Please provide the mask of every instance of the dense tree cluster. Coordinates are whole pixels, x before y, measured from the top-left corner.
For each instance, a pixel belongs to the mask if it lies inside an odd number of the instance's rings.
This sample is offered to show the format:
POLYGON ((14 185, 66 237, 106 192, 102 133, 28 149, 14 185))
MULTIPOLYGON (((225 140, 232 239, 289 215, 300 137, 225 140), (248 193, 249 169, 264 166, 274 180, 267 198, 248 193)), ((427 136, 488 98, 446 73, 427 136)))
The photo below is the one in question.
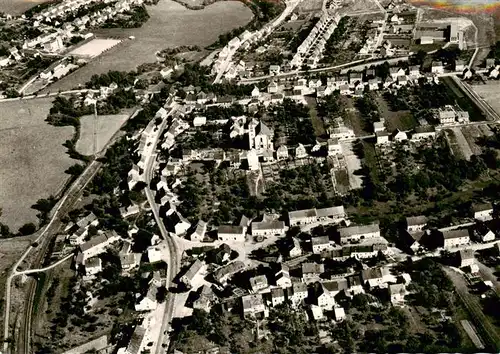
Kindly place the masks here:
POLYGON ((134 6, 128 11, 122 14, 122 16, 110 19, 107 20, 102 27, 107 28, 138 28, 142 26, 150 17, 146 8, 143 4, 140 6, 134 6))
POLYGON ((264 119, 274 127, 275 141, 280 139, 286 136, 289 143, 294 144, 301 143, 306 145, 315 144, 316 138, 309 113, 309 108, 301 103, 297 103, 290 99, 285 99, 282 104, 273 105, 268 112, 268 116, 264 119))
POLYGON ((324 58, 321 60, 325 62, 330 62, 334 61, 339 51, 339 46, 341 42, 345 40, 345 35, 349 27, 350 20, 351 19, 347 16, 342 17, 334 31, 327 41, 325 45, 324 54, 324 58))

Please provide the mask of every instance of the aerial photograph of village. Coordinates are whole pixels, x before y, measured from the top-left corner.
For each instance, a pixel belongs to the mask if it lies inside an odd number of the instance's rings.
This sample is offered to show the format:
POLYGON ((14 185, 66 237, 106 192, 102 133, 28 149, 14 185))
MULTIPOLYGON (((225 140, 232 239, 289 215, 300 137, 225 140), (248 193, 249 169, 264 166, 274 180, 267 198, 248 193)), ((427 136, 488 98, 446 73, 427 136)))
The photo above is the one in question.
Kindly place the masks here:
POLYGON ((0 0, 0 302, 1 354, 161 354, 500 353, 500 0, 0 0))

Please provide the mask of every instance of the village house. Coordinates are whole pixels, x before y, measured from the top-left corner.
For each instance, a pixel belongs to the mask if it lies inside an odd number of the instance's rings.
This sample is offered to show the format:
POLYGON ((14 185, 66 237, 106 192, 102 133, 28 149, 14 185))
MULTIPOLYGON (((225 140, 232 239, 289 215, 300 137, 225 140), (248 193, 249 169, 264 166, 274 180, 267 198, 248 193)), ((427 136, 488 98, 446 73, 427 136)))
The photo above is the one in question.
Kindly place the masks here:
POLYGON ((469 231, 466 229, 460 229, 458 230, 451 230, 443 231, 439 233, 440 239, 440 246, 446 248, 451 248, 463 245, 469 244, 470 242, 469 231))
POLYGON ((346 316, 344 308, 340 307, 336 307, 332 310, 334 310, 334 318, 336 322, 342 322, 344 319, 345 321, 346 316))
POLYGON ((299 143, 297 147, 295 149, 295 158, 298 159, 306 158, 308 156, 306 148, 300 143, 299 143))
POLYGON ((496 237, 495 234, 484 222, 478 221, 473 227, 473 232, 476 239, 482 242, 489 242, 494 241, 496 237))
POLYGON ((268 236, 283 235, 286 231, 286 227, 284 221, 263 221, 259 222, 252 222, 251 227, 251 236, 261 236, 265 237, 268 236))
POLYGON ((388 291, 390 298, 391 303, 395 306, 400 305, 404 303, 404 297, 406 296, 407 292, 405 284, 390 284, 388 287, 388 291))
POLYGON ((364 291, 363 282, 361 277, 359 274, 355 274, 347 277, 348 289, 347 287, 346 293, 347 295, 352 297, 353 295, 364 293, 364 291))
POLYGON ((328 153, 327 151, 328 156, 333 156, 342 154, 342 147, 337 138, 331 138, 327 140, 327 145, 328 153))
POLYGON ((414 129, 414 132, 411 137, 411 140, 415 142, 422 141, 422 140, 435 139, 436 135, 436 132, 434 126, 428 125, 426 126, 419 126, 414 129))
POLYGON ((290 277, 289 272, 289 268, 285 264, 281 264, 281 268, 275 275, 275 284, 281 288, 285 289, 291 286, 292 286, 291 278, 290 277))
POLYGON ((189 267, 182 277, 180 277, 179 281, 185 285, 186 287, 191 288, 193 284, 192 283, 193 279, 204 271, 205 267, 204 263, 200 259, 196 259, 189 267))
POLYGON ((440 61, 433 61, 431 64, 431 72, 434 74, 443 74, 444 72, 444 66, 442 62, 440 61))
POLYGON ((402 142, 408 140, 407 132, 397 129, 393 132, 392 136, 392 140, 398 142, 402 142))
POLYGON ((193 309, 199 309, 204 311, 208 313, 213 305, 217 302, 217 297, 211 287, 207 285, 203 285, 197 290, 198 297, 197 299, 193 301, 193 309))
POLYGON ((119 236, 115 231, 111 231, 106 234, 102 234, 94 237, 79 246, 84 260, 95 256, 106 251, 106 248, 112 243, 121 240, 119 236))
POLYGON ((353 226, 339 229, 340 243, 345 244, 349 243, 358 242, 362 240, 380 237, 380 229, 378 223, 371 223, 373 224, 365 225, 353 226))
POLYGON ((346 218, 346 214, 343 206, 337 206, 335 207, 326 208, 320 209, 310 209, 288 212, 288 218, 290 227, 291 226, 305 225, 313 223, 322 223, 326 224, 332 222, 339 222, 346 218))
POLYGON ((308 296, 308 291, 306 283, 298 282, 297 283, 293 283, 292 287, 288 289, 287 294, 288 292, 288 299, 292 304, 293 306, 297 306, 301 304, 308 296))
POLYGON ((245 269, 246 267, 244 263, 240 261, 235 261, 219 268, 213 273, 213 277, 215 281, 222 285, 225 285, 228 279, 234 274, 245 269))
POLYGON ((482 204, 478 204, 473 206, 474 218, 475 220, 486 221, 491 220, 493 217, 493 207, 491 203, 486 203, 482 204))
POLYGON ((190 236, 191 241, 196 241, 200 242, 204 241, 206 231, 207 227, 207 223, 202 220, 199 220, 194 228, 194 229, 190 236))
POLYGON ((274 151, 273 142, 273 138, 274 134, 272 130, 268 128, 265 124, 254 119, 251 120, 248 126, 248 139, 249 149, 255 149, 258 154, 262 154, 264 150, 269 150, 274 151))
POLYGON ((246 295, 241 298, 242 303, 243 315, 244 318, 253 318, 262 317, 264 318, 269 316, 269 312, 264 303, 264 300, 262 294, 249 294, 251 295, 246 295))
POLYGON ((459 268, 470 266, 474 264, 475 264, 474 250, 470 249, 464 249, 457 252, 456 252, 455 256, 457 260, 457 264, 459 268))
POLYGON ((378 145, 382 145, 387 144, 390 142, 389 139, 390 136, 388 132, 384 130, 385 131, 379 131, 375 133, 376 137, 376 144, 378 145))
POLYGON ((102 260, 98 257, 93 257, 88 259, 87 259, 84 264, 85 270, 85 275, 87 276, 91 276, 96 274, 102 271, 102 260))
POLYGON ((427 224, 427 219, 426 217, 421 215, 422 216, 417 216, 407 217, 406 220, 407 227, 407 231, 411 233, 413 232, 422 231, 425 227, 427 224))
POLYGON ((158 304, 156 298, 156 294, 157 296, 158 289, 155 285, 151 284, 149 287, 147 294, 138 302, 135 305, 135 311, 141 312, 142 311, 150 311, 155 310, 158 304))
POLYGON ((293 237, 292 240, 292 242, 289 247, 288 252, 289 257, 293 258, 298 257, 302 255, 302 249, 300 243, 300 242, 297 238, 293 237))
POLYGON ((258 292, 268 287, 268 281, 266 276, 264 275, 257 275, 259 276, 251 277, 249 280, 250 286, 252 291, 254 292, 258 292))
POLYGON ((240 226, 224 225, 220 225, 217 230, 218 240, 225 242, 231 241, 244 242, 245 240, 246 228, 240 226))
POLYGON ((331 248, 333 244, 331 244, 328 236, 321 236, 317 237, 312 237, 311 242, 313 254, 319 254, 323 251, 331 248))
POLYGON ((276 159, 279 161, 288 159, 289 155, 288 153, 288 149, 286 145, 280 145, 276 150, 276 159))
POLYGON ((302 272, 302 277, 303 281, 308 282, 312 280, 317 280, 319 277, 324 271, 324 264, 321 264, 309 262, 305 262, 301 264, 302 272))
POLYGON ((375 268, 370 268, 362 270, 361 274, 362 282, 370 288, 381 287, 387 283, 392 277, 388 268, 384 267, 377 267, 375 268))
POLYGON ((139 266, 142 255, 143 254, 137 253, 120 253, 120 262, 122 270, 129 270, 135 268, 139 266))
POLYGON ((275 288, 271 289, 271 302, 273 307, 274 307, 281 304, 285 302, 285 293, 283 289, 281 288, 275 288))

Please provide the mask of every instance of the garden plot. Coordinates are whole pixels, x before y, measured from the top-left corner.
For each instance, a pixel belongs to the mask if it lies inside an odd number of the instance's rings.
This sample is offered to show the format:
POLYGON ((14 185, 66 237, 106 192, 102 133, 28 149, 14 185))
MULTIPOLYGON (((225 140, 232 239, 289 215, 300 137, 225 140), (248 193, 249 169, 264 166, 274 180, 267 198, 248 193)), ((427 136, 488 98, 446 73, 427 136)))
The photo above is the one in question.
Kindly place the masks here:
POLYGON ((345 160, 347 166, 347 170, 349 175, 349 182, 351 189, 357 189, 362 187, 362 179, 360 175, 355 175, 354 172, 358 171, 361 167, 361 161, 358 157, 353 151, 352 142, 341 142, 342 149, 345 160))
POLYGON ((63 188, 68 178, 64 171, 76 162, 66 154, 66 149, 62 144, 73 136, 74 131, 73 127, 54 127, 44 121, 52 105, 50 98, 35 99, 5 102, 0 103, 0 140, 2 141, 0 155, 0 206, 3 210, 3 214, 0 218, 0 222, 7 224, 14 231, 24 224, 30 222, 37 222, 36 211, 30 207, 39 199, 55 195, 63 188))
POLYGON ((91 155, 97 152, 101 151, 115 133, 128 118, 128 114, 120 114, 116 115, 106 115, 98 116, 97 123, 95 125, 94 115, 88 115, 80 118, 81 129, 80 132, 80 137, 76 145, 76 151, 83 155, 91 155))
POLYGON ((482 150, 481 147, 476 144, 477 140, 485 135, 482 130, 480 126, 466 126, 461 129, 461 130, 471 149, 473 153, 477 155, 481 154, 482 150))
POLYGON ((459 127, 455 127, 446 131, 448 139, 451 145, 453 151, 457 156, 462 157, 467 160, 470 160, 470 157, 474 154, 467 140, 459 127))

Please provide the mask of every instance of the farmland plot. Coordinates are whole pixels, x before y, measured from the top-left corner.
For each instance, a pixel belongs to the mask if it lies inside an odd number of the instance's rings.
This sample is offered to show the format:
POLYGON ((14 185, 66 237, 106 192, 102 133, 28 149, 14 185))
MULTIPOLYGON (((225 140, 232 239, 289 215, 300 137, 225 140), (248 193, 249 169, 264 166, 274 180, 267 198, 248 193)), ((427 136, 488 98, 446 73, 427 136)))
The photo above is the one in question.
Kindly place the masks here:
POLYGON ((64 171, 75 162, 66 153, 66 149, 62 144, 73 136, 74 131, 72 127, 54 127, 44 121, 52 105, 50 98, 4 102, 0 103, 0 165, 0 206, 3 210, 3 214, 0 218, 0 222, 7 224, 14 231, 27 222, 37 222, 36 211, 30 208, 39 198, 46 198, 57 193, 64 185, 68 178, 64 171))
POLYGON ((44 3, 49 1, 47 0, 0 0, 0 12, 2 12, 13 15, 19 15, 23 13, 33 7, 39 4, 44 3))
POLYGON ((155 52, 170 47, 175 47, 183 45, 193 45, 206 46, 216 41, 219 35, 246 24, 252 19, 252 11, 241 2, 231 1, 218 2, 208 6, 201 10, 191 10, 171 0, 161 0, 157 5, 147 7, 151 18, 140 28, 124 29, 116 28, 104 29, 93 31, 97 38, 119 38, 124 39, 121 44, 114 47, 88 63, 88 64, 45 89, 45 91, 52 91, 71 89, 80 84, 85 84, 93 74, 101 74, 112 70, 129 71, 144 63, 156 61, 155 52), (126 39, 133 35, 136 39, 126 39))
POLYGON ((489 81, 485 84, 471 85, 474 91, 490 105, 496 112, 500 114, 500 81, 489 81))
POLYGON ((114 134, 128 118, 128 114, 118 114, 116 115, 108 115, 98 116, 97 122, 96 126, 95 124, 93 115, 84 116, 80 118, 81 129, 80 130, 80 137, 76 145, 76 151, 83 155, 91 155, 95 152, 100 152, 114 134))

